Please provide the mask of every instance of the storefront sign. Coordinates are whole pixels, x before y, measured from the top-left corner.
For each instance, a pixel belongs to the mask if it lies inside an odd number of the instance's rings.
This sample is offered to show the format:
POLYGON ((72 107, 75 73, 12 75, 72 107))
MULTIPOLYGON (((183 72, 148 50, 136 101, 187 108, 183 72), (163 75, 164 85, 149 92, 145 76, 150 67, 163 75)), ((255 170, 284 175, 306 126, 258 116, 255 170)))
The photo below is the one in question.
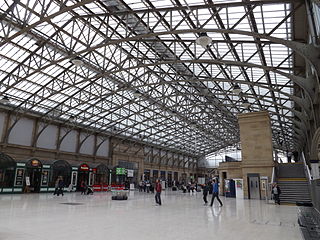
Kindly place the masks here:
POLYGON ((47 170, 43 170, 42 173, 42 180, 41 185, 43 186, 47 186, 48 185, 48 181, 49 171, 47 170))
POLYGON ((126 169, 124 168, 116 168, 116 175, 125 175, 126 173, 126 169))
POLYGON ((134 170, 132 170, 128 169, 127 172, 127 177, 133 177, 134 175, 134 170))
POLYGON ((83 171, 89 171, 89 166, 87 164, 83 164, 80 166, 80 170, 83 171))
POLYGON ((22 186, 23 184, 24 169, 22 168, 17 168, 16 171, 15 187, 16 186, 22 186))
POLYGON ((37 160, 35 159, 31 161, 31 166, 35 167, 39 167, 40 166, 40 162, 37 160))

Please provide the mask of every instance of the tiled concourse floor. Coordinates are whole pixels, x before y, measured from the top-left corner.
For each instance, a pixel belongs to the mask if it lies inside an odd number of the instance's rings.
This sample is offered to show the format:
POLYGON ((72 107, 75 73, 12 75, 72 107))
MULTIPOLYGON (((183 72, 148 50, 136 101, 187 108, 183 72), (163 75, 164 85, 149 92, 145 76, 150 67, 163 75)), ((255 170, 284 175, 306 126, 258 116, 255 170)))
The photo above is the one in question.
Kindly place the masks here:
POLYGON ((66 193, 63 197, 50 194, 32 194, 0 195, 0 240, 121 240, 204 240, 208 239, 217 240, 289 240, 302 239, 297 223, 297 210, 295 206, 278 206, 257 200, 242 200, 220 197, 224 204, 221 209, 216 201, 213 207, 203 206, 202 193, 184 194, 180 192, 164 192, 162 196, 163 206, 155 206, 154 194, 131 192, 129 200, 125 201, 111 201, 111 193, 96 193, 92 196, 83 196, 78 193, 66 193), (63 203, 79 204, 77 205, 61 204, 63 203))

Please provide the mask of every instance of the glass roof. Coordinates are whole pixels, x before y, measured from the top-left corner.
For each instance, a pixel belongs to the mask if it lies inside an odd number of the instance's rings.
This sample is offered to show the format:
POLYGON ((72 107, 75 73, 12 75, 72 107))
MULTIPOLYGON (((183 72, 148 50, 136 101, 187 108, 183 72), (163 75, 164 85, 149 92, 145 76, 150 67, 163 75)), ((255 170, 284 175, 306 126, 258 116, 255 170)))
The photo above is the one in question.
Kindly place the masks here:
POLYGON ((137 141, 198 156, 211 153, 239 142, 238 114, 253 111, 270 111, 275 147, 288 150, 293 148, 292 111, 293 102, 290 97, 293 93, 293 82, 279 72, 290 73, 294 71, 292 51, 285 46, 262 39, 232 31, 237 30, 260 33, 287 40, 292 39, 292 3, 271 3, 232 1, 150 0, 74 1, 34 1, 22 0, 11 3, 6 1, 0 5, 2 15, 0 37, 0 64, 1 94, 10 97, 10 105, 15 111, 36 112, 43 118, 58 119, 68 123, 71 116, 76 125, 96 131, 137 141), (213 41, 205 49, 195 42, 201 33, 206 33, 213 41), (72 60, 78 56, 84 64, 74 65, 72 60), (238 94, 233 92, 234 85, 239 85, 242 91, 238 94), (280 72, 265 70, 265 66, 272 67, 280 72), (243 105, 248 100, 249 107, 243 105))

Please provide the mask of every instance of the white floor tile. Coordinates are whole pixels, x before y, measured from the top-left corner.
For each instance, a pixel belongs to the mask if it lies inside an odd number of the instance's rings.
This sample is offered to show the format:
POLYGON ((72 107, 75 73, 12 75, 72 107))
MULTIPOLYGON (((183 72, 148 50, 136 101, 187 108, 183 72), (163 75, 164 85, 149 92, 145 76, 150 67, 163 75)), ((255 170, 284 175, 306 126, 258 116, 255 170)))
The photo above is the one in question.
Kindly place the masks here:
POLYGON ((0 240, 55 240, 59 239, 74 240, 98 240, 102 239, 115 240, 121 239, 144 240, 194 240, 198 239, 247 240, 268 240, 272 239, 289 240, 302 239, 297 222, 297 209, 293 206, 278 206, 264 203, 266 201, 233 199, 221 197, 224 205, 221 209, 216 201, 213 207, 203 205, 202 194, 185 194, 178 192, 164 192, 162 196, 163 206, 155 206, 154 195, 145 193, 131 192, 129 200, 125 201, 111 201, 111 193, 96 193, 92 196, 83 196, 78 193, 66 193, 63 197, 46 194, 0 195, 0 240), (79 205, 69 205, 60 203, 79 203, 79 205))

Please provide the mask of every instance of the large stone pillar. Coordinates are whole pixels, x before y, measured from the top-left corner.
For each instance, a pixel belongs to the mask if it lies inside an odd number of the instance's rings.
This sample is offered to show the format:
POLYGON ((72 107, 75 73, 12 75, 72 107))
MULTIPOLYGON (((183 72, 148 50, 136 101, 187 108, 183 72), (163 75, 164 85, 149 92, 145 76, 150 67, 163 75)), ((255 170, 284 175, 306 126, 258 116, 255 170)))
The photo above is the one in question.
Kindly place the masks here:
MULTIPOLYGON (((272 135, 270 118, 268 112, 262 111, 264 112, 256 112, 241 114, 238 117, 239 124, 240 130, 240 135, 242 154, 242 171, 244 186, 244 197, 247 198, 249 197, 248 192, 248 175, 254 175, 258 174, 260 178, 263 176, 267 176, 270 182, 272 174, 272 169, 274 165, 273 156, 272 135)), ((260 194, 261 198, 265 198, 265 190, 262 189, 267 186, 264 184, 262 185, 260 180, 260 194)))

